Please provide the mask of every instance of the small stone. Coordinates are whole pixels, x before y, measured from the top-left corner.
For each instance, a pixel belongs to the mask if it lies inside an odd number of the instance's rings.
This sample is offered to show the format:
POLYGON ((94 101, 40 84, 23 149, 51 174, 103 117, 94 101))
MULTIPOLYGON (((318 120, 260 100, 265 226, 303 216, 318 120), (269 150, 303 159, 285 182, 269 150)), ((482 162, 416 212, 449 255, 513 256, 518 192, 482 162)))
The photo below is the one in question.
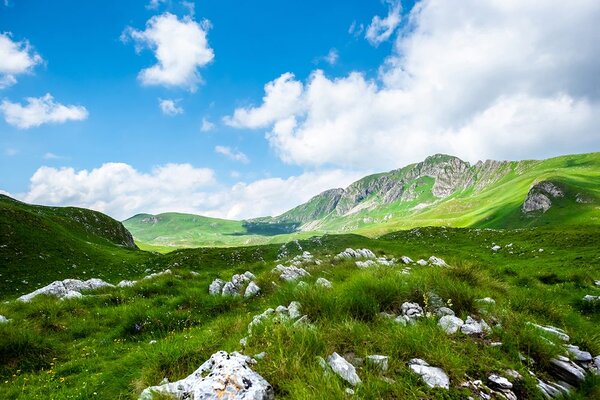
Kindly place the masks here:
POLYGON ((401 261, 405 264, 409 264, 413 263, 413 261, 410 257, 406 256, 402 256, 401 259, 401 261))
POLYGON ((149 343, 151 345, 155 344, 158 342, 155 340, 150 340, 149 343))
POLYGON ((252 273, 250 271, 246 271, 243 275, 248 279, 251 280, 251 281, 256 279, 256 276, 252 273))
POLYGON ((464 325, 464 321, 456 316, 446 315, 439 319, 438 325, 445 331, 445 333, 450 335, 456 333, 464 325))
POLYGON ((253 356, 254 359, 261 360, 265 358, 267 354, 266 352, 263 352, 259 353, 253 356))
POLYGON ((346 388, 345 391, 346 394, 351 396, 355 394, 355 391, 354 390, 350 388, 346 388))
POLYGON ((464 323, 460 328, 462 333, 469 335, 477 335, 487 333, 491 331, 491 329, 487 323, 483 320, 478 321, 470 316, 468 316, 464 323))
POLYGON ((496 252, 501 249, 501 246, 497 245, 495 245, 490 249, 495 252, 496 252))
POLYGON ((131 287, 135 285, 136 283, 136 281, 126 280, 121 280, 117 285, 117 287, 131 287))
POLYGON ((427 261, 423 260, 424 259, 419 259, 416 263, 419 265, 423 266, 427 266, 428 265, 427 261))
POLYGON ((421 306, 417 303, 406 302, 401 305, 401 310, 404 316, 408 317, 410 321, 413 321, 424 316, 424 312, 421 306))
POLYGON ((239 294, 239 287, 237 286, 232 282, 226 282, 223 287, 222 290, 221 294, 224 296, 238 296, 239 294))
POLYGON ((447 307, 441 307, 435 310, 436 314, 438 317, 449 316, 454 316, 455 314, 455 312, 451 309, 447 307))
POLYGON ((381 372, 386 372, 388 369, 389 356, 377 355, 370 355, 365 359, 367 359, 367 363, 377 367, 381 372))
POLYGON ((362 382, 358 375, 357 376, 355 367, 342 357, 335 352, 328 357, 327 361, 332 370, 337 374, 343 379, 349 383, 354 386, 362 382))
POLYGON ((585 295, 582 300, 588 302, 599 302, 600 300, 600 296, 586 295, 585 295))
POLYGON ((441 267, 446 267, 447 265, 447 263, 442 259, 435 256, 431 256, 428 261, 429 261, 430 264, 441 267))

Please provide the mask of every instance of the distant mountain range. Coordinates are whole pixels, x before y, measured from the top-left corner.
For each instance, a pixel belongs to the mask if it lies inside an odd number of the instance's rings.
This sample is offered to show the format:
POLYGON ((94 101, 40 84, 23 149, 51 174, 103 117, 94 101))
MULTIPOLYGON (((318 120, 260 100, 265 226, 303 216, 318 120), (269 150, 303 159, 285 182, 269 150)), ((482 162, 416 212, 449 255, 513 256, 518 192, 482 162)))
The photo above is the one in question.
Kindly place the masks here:
POLYGON ((456 157, 439 154, 431 156, 421 162, 388 172, 368 176, 353 183, 349 187, 327 190, 306 202, 276 217, 265 217, 244 221, 232 221, 175 213, 156 215, 140 214, 123 222, 141 245, 176 247, 243 245, 282 241, 325 233, 355 232, 373 236, 400 229, 408 229, 419 226, 440 226, 510 228, 558 224, 581 225, 600 224, 600 152, 587 154, 562 156, 545 160, 503 161, 489 160, 472 165, 456 157))

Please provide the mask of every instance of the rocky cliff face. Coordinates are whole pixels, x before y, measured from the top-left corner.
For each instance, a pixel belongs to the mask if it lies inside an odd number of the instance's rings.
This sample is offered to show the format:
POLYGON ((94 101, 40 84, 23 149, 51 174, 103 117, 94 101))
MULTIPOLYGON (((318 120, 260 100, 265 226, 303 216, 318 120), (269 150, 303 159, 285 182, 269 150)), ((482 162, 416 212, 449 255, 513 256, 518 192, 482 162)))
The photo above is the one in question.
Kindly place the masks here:
POLYGON ((272 219, 276 222, 291 221, 298 222, 302 224, 324 218, 330 215, 337 216, 346 216, 365 209, 371 210, 383 205, 399 202, 413 201, 424 192, 428 192, 434 199, 443 199, 457 192, 470 188, 479 191, 501 178, 507 173, 513 170, 518 163, 490 160, 472 165, 456 157, 440 154, 429 157, 424 161, 401 169, 366 177, 352 184, 344 189, 335 189, 324 192, 314 197, 310 201, 287 212, 278 217, 272 219), (425 184, 424 178, 433 178, 433 185, 430 189, 425 184))

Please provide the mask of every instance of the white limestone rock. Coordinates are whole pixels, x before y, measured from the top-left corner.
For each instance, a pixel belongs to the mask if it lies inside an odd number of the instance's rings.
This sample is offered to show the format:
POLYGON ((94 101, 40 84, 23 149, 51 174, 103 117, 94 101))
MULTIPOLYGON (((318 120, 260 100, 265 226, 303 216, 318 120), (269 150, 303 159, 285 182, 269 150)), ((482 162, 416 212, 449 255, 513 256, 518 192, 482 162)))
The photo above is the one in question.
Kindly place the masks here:
POLYGON ((254 360, 237 352, 229 353, 221 351, 214 354, 193 373, 187 377, 176 382, 168 383, 158 386, 153 386, 146 389, 140 394, 140 400, 151 400, 154 393, 171 395, 180 400, 196 399, 213 400, 231 399, 240 400, 271 400, 275 399, 273 388, 265 379, 250 368, 254 360))
POLYGON ((448 266, 446 262, 442 259, 435 256, 431 256, 428 261, 431 264, 435 266, 444 267, 448 266))
POLYGON ((406 256, 402 256, 401 259, 401 261, 405 264, 409 264, 413 263, 413 261, 410 257, 406 256))
POLYGON ((489 333, 491 329, 487 323, 483 319, 479 321, 476 320, 470 316, 468 316, 464 323, 460 328, 462 333, 469 335, 479 335, 489 333))
POLYGON ((301 305, 300 303, 296 301, 292 301, 287 308, 289 316, 292 319, 297 319, 301 317, 302 316, 301 311, 301 305))
POLYGON ((494 388, 504 390, 510 390, 513 388, 513 384, 507 379, 497 374, 491 374, 488 378, 489 383, 492 388, 494 388))
POLYGON ((495 246, 492 246, 491 250, 494 252, 496 252, 501 249, 501 246, 497 245, 493 245, 495 246))
POLYGON ((409 367, 412 371, 421 376, 422 379, 426 385, 432 388, 436 387, 440 387, 445 389, 449 388, 450 381, 448 376, 441 368, 435 367, 430 366, 427 362, 421 359, 413 359, 409 361, 409 367))
POLYGON ((567 357, 559 356, 550 360, 550 364, 555 375, 559 378, 571 384, 576 385, 581 381, 585 380, 586 371, 582 368, 571 361, 567 357))
POLYGON ((360 261, 360 260, 355 262, 355 264, 357 267, 362 269, 367 268, 373 267, 377 265, 377 263, 373 260, 368 259, 370 260, 360 261))
POLYGON ((171 275, 172 273, 173 272, 169 269, 166 269, 166 270, 148 275, 142 278, 142 280, 147 280, 166 275, 171 275))
POLYGON ((244 297, 247 298, 255 296, 259 294, 261 290, 260 287, 253 282, 251 281, 246 288, 244 293, 244 297))
POLYGON ((0 323, 8 323, 10 320, 5 317, 6 316, 0 315, 0 323))
POLYGON ((367 249, 357 249, 355 250, 351 248, 347 248, 346 250, 340 253, 335 256, 336 259, 348 259, 357 258, 372 259, 376 258, 375 254, 371 250, 367 249))
POLYGON ((600 302, 600 296, 586 295, 585 295, 582 300, 588 302, 600 302))
POLYGON ((428 264, 429 263, 425 260, 421 259, 419 259, 416 263, 421 266, 427 266, 428 264))
POLYGON ((279 264, 272 271, 280 273, 280 278, 287 282, 294 281, 306 276, 311 276, 305 269, 292 266, 287 267, 283 265, 279 264))
POLYGON ((414 322, 415 320, 424 316, 424 312, 421 306, 417 303, 406 302, 401 305, 401 310, 404 317, 408 318, 408 322, 414 322))
POLYGON ((454 334, 459 331, 464 324, 463 320, 457 317, 450 315, 445 315, 438 321, 438 325, 443 329, 446 334, 450 335, 454 334))
POLYGON ((18 301, 27 302, 31 301, 35 297, 39 295, 47 295, 56 297, 60 299, 65 299, 82 297, 81 291, 90 290, 95 290, 106 287, 114 287, 114 286, 102 280, 95 278, 84 281, 73 279, 66 279, 62 281, 55 281, 48 285, 28 294, 22 296, 17 299, 18 301))
POLYGON ((483 298, 474 300, 479 303, 487 304, 492 305, 496 303, 496 302, 493 298, 489 297, 487 297, 483 298))
POLYGON ((574 361, 585 363, 590 362, 594 359, 593 358, 590 352, 580 350, 578 346, 572 345, 567 345, 567 350, 573 357, 574 361))
POLYGON ((353 386, 362 383, 361 378, 357 375, 355 367, 337 353, 335 352, 327 358, 327 361, 332 370, 343 379, 349 383, 353 386))
POLYGON ((209 285, 209 294, 214 295, 218 295, 222 293, 223 286, 225 285, 225 281, 221 279, 217 278, 209 285))
POLYGON ((133 287, 137 282, 138 281, 126 280, 121 280, 117 285, 117 287, 133 287))
POLYGON ((325 288, 331 288, 333 287, 332 283, 328 280, 322 277, 319 277, 316 282, 316 285, 325 288))

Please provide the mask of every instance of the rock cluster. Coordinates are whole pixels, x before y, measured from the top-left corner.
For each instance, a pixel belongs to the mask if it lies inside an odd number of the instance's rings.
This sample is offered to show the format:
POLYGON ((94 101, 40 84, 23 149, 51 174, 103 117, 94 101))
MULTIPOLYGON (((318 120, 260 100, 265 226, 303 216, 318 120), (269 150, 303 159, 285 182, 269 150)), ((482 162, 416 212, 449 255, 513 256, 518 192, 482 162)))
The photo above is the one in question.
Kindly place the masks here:
POLYGON ((363 249, 357 249, 355 250, 351 248, 347 248, 345 251, 341 252, 335 256, 335 259, 340 259, 338 260, 345 259, 372 259, 376 258, 375 254, 370 250, 365 248, 363 249))
MULTIPOLYGON (((476 396, 481 399, 497 399, 517 400, 517 397, 513 391, 513 383, 505 377, 499 374, 490 374, 487 379, 487 385, 481 380, 470 380, 462 383, 461 386, 468 389, 476 396)), ((510 376, 513 381, 522 379, 521 375, 516 371, 507 369, 506 374, 510 376)))
POLYGON ((447 267, 448 265, 444 260, 435 256, 431 256, 428 260, 420 259, 416 261, 417 264, 423 266, 429 266, 427 265, 442 267, 447 267))
POLYGON ((270 308, 266 309, 263 313, 254 316, 248 327, 248 337, 246 337, 241 340, 241 344, 245 345, 248 339, 252 334, 253 328, 259 325, 270 318, 277 322, 294 321, 295 326, 308 323, 308 316, 301 313, 301 304, 296 301, 292 301, 287 307, 282 305, 278 306, 276 309, 270 308))
POLYGON ((253 280, 257 278, 251 272, 247 271, 243 274, 237 274, 233 275, 230 281, 226 282, 224 280, 217 278, 209 285, 209 294, 213 295, 232 296, 238 296, 243 293, 244 297, 251 297, 260 293, 260 288, 253 280))
POLYGON ((368 259, 363 261, 358 259, 355 263, 357 267, 362 268, 367 268, 372 267, 377 265, 386 266, 393 266, 397 263, 395 259, 388 259, 385 257, 379 257, 375 259, 368 259))
POLYGON ((310 276, 310 273, 303 268, 292 266, 287 267, 279 263, 272 271, 280 274, 280 279, 281 279, 287 282, 294 281, 307 276, 310 276))
POLYGON ((79 298, 83 296, 81 291, 90 290, 94 290, 106 287, 114 287, 114 286, 100 279, 93 278, 85 281, 83 281, 76 279, 67 279, 60 281, 55 281, 48 285, 28 294, 22 296, 17 299, 18 301, 27 302, 31 301, 35 297, 39 295, 47 295, 56 297, 62 299, 79 298))
POLYGON ((171 395, 180 400, 189 399, 199 399, 212 400, 225 399, 248 400, 271 400, 275 398, 273 388, 265 379, 250 368, 255 361, 251 358, 235 352, 229 354, 223 351, 214 354, 195 371, 187 377, 176 382, 150 387, 141 392, 140 400, 151 400, 154 393, 171 395))

